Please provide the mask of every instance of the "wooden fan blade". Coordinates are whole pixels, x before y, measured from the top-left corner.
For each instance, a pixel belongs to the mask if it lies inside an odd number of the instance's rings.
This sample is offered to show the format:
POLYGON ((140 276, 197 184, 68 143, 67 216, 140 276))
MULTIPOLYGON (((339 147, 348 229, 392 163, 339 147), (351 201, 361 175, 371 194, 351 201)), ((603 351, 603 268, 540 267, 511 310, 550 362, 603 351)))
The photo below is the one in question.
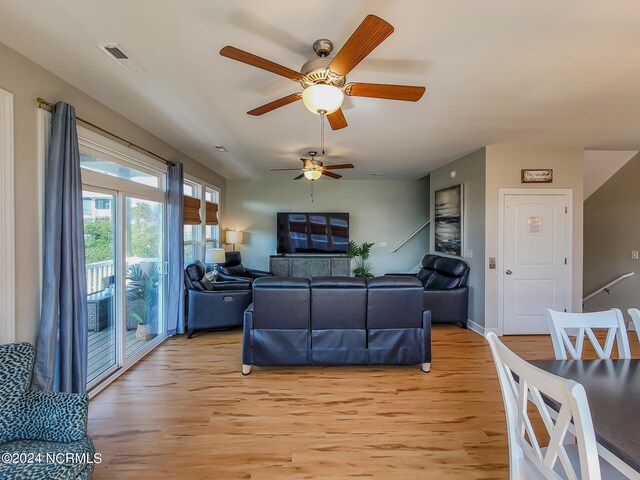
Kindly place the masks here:
POLYGON ((277 168, 275 169, 271 169, 268 171, 300 171, 300 168, 277 168))
POLYGON ((368 15, 347 41, 342 48, 334 58, 328 68, 335 73, 339 75, 345 76, 359 63, 391 34, 395 30, 388 22, 374 15, 368 15))
POLYGON ((258 116, 262 115, 276 109, 287 105, 296 101, 300 100, 302 97, 301 93, 296 93, 276 100, 269 103, 256 108, 248 112, 249 115, 258 116))
POLYGON ((298 81, 302 78, 300 73, 250 53, 231 46, 226 46, 219 51, 220 55, 259 68, 263 69, 290 79, 294 81, 298 81))
POLYGON ((335 164, 333 165, 328 165, 324 166, 324 169, 330 170, 335 169, 351 169, 355 167, 351 164, 335 164))
POLYGON ((338 174, 334 173, 330 171, 327 171, 323 169, 322 174, 327 176, 331 178, 337 179, 342 178, 342 176, 338 174))
POLYGON ((424 86, 410 86, 382 84, 358 83, 353 83, 348 85, 345 89, 345 94, 352 96, 366 97, 396 100, 410 101, 414 102, 419 100, 423 95, 426 89, 424 86))
POLYGON ((346 119, 341 109, 338 110, 328 115, 327 114, 327 118, 332 129, 332 130, 336 130, 344 128, 348 126, 346 119))
POLYGON ((300 179, 304 177, 304 173, 302 174, 301 174, 294 178, 294 180, 296 180, 300 179))

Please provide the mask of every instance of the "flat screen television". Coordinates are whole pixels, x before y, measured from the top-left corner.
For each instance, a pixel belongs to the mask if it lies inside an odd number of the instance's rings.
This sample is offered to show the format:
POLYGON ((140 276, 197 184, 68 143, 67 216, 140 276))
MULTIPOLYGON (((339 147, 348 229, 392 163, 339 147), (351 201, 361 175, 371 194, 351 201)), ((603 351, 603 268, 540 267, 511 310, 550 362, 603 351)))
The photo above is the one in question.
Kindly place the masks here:
POLYGON ((282 212, 277 214, 277 254, 344 254, 348 253, 349 233, 349 213, 306 213, 282 212))

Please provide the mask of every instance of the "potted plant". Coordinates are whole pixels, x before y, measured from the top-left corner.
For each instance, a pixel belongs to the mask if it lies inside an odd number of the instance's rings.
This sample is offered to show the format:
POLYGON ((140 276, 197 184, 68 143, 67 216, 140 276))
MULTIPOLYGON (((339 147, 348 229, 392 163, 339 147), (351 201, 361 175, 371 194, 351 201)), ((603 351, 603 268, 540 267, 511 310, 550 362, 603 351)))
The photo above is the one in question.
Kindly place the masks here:
POLYGON ((157 333, 153 324, 149 322, 157 319, 158 297, 159 271, 156 264, 152 263, 149 268, 143 269, 141 264, 135 264, 127 267, 127 300, 131 302, 140 301, 142 307, 139 311, 132 307, 129 313, 137 322, 136 338, 140 340, 146 341, 154 337, 157 333))
POLYGON ((371 248, 375 244, 365 242, 360 246, 351 240, 348 246, 348 257, 355 260, 355 267, 353 271, 354 277, 366 279, 374 276, 370 271, 371 266, 367 261, 370 255, 371 248))

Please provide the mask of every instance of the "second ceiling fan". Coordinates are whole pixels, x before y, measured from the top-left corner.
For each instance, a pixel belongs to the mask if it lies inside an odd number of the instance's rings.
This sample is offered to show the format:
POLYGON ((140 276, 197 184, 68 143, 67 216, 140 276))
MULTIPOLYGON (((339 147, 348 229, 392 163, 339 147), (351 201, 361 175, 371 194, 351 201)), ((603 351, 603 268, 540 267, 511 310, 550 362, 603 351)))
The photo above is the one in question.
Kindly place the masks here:
POLYGON ((336 179, 342 178, 342 176, 331 171, 335 169, 350 169, 354 168, 353 164, 342 164, 324 165, 322 161, 314 159, 318 151, 309 151, 310 159, 304 158, 299 158, 303 163, 302 169, 298 168, 279 168, 269 170, 271 171, 298 171, 302 170, 301 174, 294 178, 295 181, 304 177, 310 180, 318 180, 323 174, 331 178, 336 179))
POLYGON ((328 57, 333 48, 332 41, 325 39, 317 40, 312 47, 320 58, 311 60, 304 64, 300 72, 288 68, 229 45, 220 50, 221 55, 274 73, 290 79, 301 84, 303 91, 286 96, 249 111, 250 115, 259 116, 302 99, 306 107, 315 114, 326 115, 332 130, 338 130, 348 125, 341 108, 344 95, 416 102, 424 95, 425 87, 415 86, 363 83, 346 83, 346 75, 394 31, 393 27, 386 21, 374 15, 368 15, 347 41, 340 51, 332 59, 328 57))

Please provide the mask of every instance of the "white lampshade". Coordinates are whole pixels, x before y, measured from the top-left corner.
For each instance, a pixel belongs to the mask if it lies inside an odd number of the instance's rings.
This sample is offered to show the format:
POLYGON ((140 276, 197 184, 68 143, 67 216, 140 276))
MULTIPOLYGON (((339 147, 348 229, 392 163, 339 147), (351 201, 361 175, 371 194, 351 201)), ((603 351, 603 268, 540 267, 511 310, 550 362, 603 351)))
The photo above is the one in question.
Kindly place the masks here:
POLYGON ((225 262, 225 250, 221 248, 211 248, 206 250, 205 257, 205 263, 212 264, 220 264, 225 262))
POLYGON ((316 180, 320 178, 322 174, 320 170, 309 170, 304 172, 304 176, 308 179, 312 180, 316 180))
POLYGON ((241 231, 228 230, 226 233, 226 243, 229 244, 242 244, 243 238, 243 232, 241 231))
POLYGON ((344 94, 341 89, 332 85, 322 84, 316 84, 305 88, 302 95, 302 99, 305 106, 313 113, 319 114, 321 112, 327 115, 333 113, 341 107, 344 99, 344 94))

